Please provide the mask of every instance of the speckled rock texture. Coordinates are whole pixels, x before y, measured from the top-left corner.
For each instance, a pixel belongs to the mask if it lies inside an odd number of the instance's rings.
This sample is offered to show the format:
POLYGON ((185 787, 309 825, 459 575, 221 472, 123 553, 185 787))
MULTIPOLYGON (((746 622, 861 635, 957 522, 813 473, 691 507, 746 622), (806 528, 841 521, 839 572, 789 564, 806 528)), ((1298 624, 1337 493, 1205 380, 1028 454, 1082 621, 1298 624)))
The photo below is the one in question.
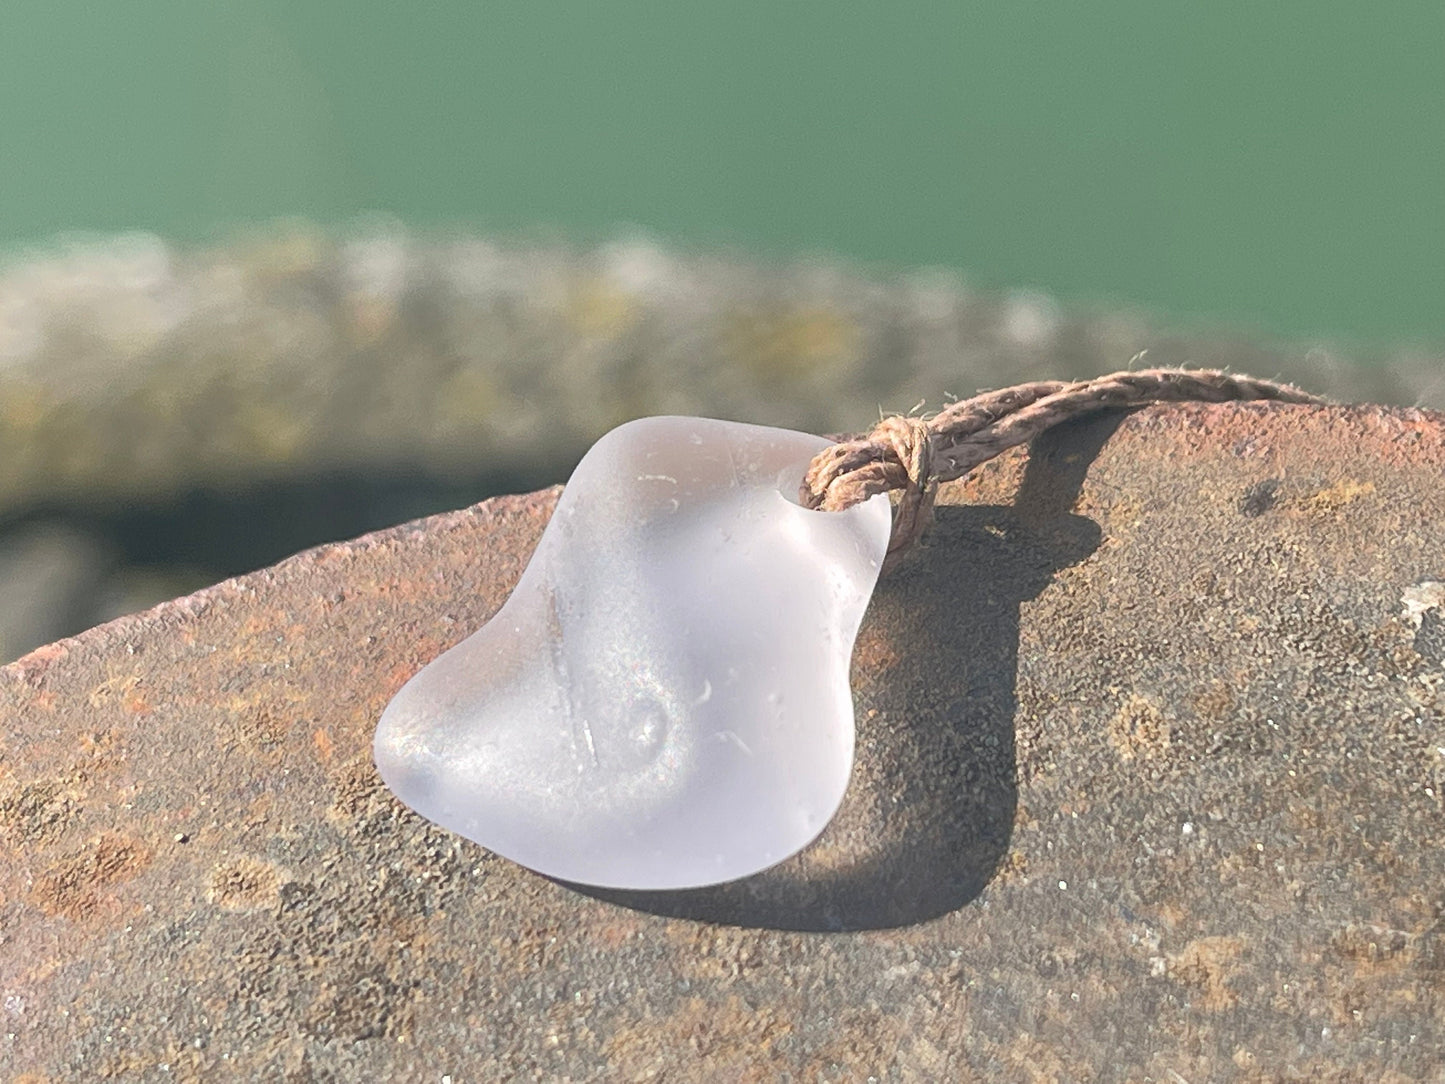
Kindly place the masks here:
POLYGON ((545 524, 557 491, 503 499, 317 551, 32 653, 0 674, 0 1078, 36 1080, 792 1080, 1438 1081, 1445 1063, 1445 463, 1445 417, 1417 410, 1243 406, 1158 408, 1071 425, 945 489, 932 535, 876 594, 854 656, 860 755, 848 801, 820 842, 784 866, 740 884, 677 894, 587 893, 530 874, 414 817, 379 786, 368 753, 376 716, 404 679, 498 608, 545 524))

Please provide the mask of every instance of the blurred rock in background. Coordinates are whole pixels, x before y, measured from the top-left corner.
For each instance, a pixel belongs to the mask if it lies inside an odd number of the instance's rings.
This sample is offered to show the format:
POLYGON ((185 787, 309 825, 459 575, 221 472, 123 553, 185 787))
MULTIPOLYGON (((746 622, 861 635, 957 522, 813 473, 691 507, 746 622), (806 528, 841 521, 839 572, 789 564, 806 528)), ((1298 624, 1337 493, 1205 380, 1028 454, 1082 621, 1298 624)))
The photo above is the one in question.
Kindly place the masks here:
POLYGON ((1039 292, 974 293, 956 273, 938 269, 886 272, 817 260, 767 264, 732 255, 680 253, 637 238, 594 247, 416 235, 388 224, 343 236, 295 224, 208 248, 176 248, 149 234, 71 240, 11 257, 0 269, 0 661, 55 638, 316 544, 508 491, 560 481, 593 439, 622 420, 654 413, 700 414, 828 433, 866 428, 882 411, 936 410, 953 398, 1035 377, 1082 377, 1127 366, 1146 350, 1147 364, 1222 367, 1291 380, 1339 399, 1445 407, 1445 359, 1428 349, 1349 356, 1321 344, 1268 345, 1220 332, 1168 330, 1131 311, 1066 311, 1039 292))

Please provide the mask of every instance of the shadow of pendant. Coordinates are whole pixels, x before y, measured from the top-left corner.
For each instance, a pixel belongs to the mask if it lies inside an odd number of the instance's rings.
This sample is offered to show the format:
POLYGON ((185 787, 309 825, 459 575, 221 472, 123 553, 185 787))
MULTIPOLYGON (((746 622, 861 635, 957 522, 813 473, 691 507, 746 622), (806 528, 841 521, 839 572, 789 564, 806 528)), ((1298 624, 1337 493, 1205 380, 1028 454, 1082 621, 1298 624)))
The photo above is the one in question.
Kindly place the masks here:
POLYGON ((1087 559, 1102 541, 1096 522, 1071 513, 1091 461, 1124 418, 1122 412, 1062 425, 1035 442, 1013 506, 939 506, 931 532, 906 564, 879 585, 858 638, 853 658, 858 754, 847 798, 816 843, 786 862, 742 880, 707 888, 659 892, 617 890, 569 885, 585 895, 648 913, 746 927, 822 932, 896 928, 924 922, 955 911, 979 896, 1008 850, 1017 803, 1015 726, 1020 607, 1047 587, 1056 572, 1087 559))

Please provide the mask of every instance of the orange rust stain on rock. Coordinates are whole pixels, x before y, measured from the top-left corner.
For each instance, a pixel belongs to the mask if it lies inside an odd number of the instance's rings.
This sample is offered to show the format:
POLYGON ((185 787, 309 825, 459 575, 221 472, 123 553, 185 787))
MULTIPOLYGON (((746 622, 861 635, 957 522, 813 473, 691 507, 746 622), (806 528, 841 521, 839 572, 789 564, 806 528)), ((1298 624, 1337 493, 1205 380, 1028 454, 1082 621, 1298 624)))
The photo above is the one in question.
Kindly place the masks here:
POLYGON ((84 849, 67 856, 54 864, 38 879, 33 894, 35 904, 47 914, 63 916, 78 921, 88 917, 99 903, 104 889, 131 879, 150 864, 153 852, 138 841, 112 834, 101 836, 84 849))
POLYGON ((1221 1011, 1232 1007, 1238 1002, 1238 994, 1228 986, 1233 960, 1239 956, 1245 945, 1239 937, 1217 936, 1197 939, 1186 944, 1180 953, 1169 958, 1168 973, 1175 980, 1200 992, 1197 1002, 1205 1011, 1221 1011))
POLYGON ((269 631, 272 627, 272 622, 266 618, 255 616, 246 620, 238 631, 240 636, 247 639, 253 639, 261 636, 269 631))
POLYGON ((209 880, 207 896, 212 903, 225 910, 253 910, 269 907, 277 901, 283 879, 280 870, 272 864, 250 856, 240 856, 223 861, 212 868, 209 880))
POLYGON ((111 727, 81 734, 77 742, 77 748, 86 758, 93 760, 109 755, 114 751, 116 744, 115 732, 111 727))
POLYGON ((382 811, 391 800, 369 755, 362 755, 340 766, 331 776, 334 797, 329 813, 332 819, 347 822, 382 811))
MULTIPOLYGON (((384 681, 385 694, 388 700, 398 692, 403 685, 418 672, 419 666, 403 665, 392 668, 387 674, 384 681)), ((439 652, 424 657, 431 658, 440 653, 439 652)))
POLYGON ((734 994, 720 1004, 710 999, 692 996, 665 1017, 649 1016, 616 1031, 604 1044, 608 1064, 628 1076, 648 1077, 672 1063, 678 1050, 689 1051, 692 1056, 704 1060, 715 1078, 743 1082, 773 1081, 780 1077, 776 1046, 795 1030, 791 1021, 774 1007, 751 1008, 734 994))
POLYGON ((1303 499, 1300 503, 1305 510, 1321 514, 1335 514, 1361 497, 1372 495, 1376 490, 1375 483, 1346 478, 1322 489, 1303 499))
POLYGON ((993 884, 997 886, 1007 884, 1017 880, 1026 875, 1029 867, 1027 856, 1019 850, 1010 850, 1000 862, 994 873, 993 884))
POLYGON ((312 741, 322 761, 329 761, 333 758, 334 746, 332 739, 325 728, 316 728, 312 735, 312 741))
POLYGON ((1170 726, 1162 711, 1149 699, 1136 694, 1130 696, 1111 719, 1108 728, 1109 738, 1119 756, 1126 761, 1139 757, 1151 757, 1167 751, 1170 743, 1170 726))
POLYGON ((1342 957, 1353 962, 1360 972, 1369 972, 1400 969, 1417 965, 1428 942, 1419 932, 1366 923, 1350 923, 1336 931, 1331 940, 1331 947, 1342 957))
POLYGON ((83 733, 76 739, 74 750, 79 755, 71 761, 74 765, 73 776, 77 782, 82 783, 106 773, 113 772, 122 767, 126 759, 127 753, 120 735, 114 727, 100 729, 83 733))
POLYGON ((1236 709, 1236 698, 1234 690, 1230 684, 1215 678, 1207 685, 1197 690, 1191 698, 1191 704, 1199 715, 1210 720, 1217 721, 1229 717, 1236 709))
POLYGON ((1051 1084, 1059 1080, 1085 1079, 1090 1075, 1083 1063, 1070 1057, 1070 1052, 1027 1031, 1022 1031, 1012 1037, 1007 1044, 998 1046, 996 1057, 1013 1072, 1008 1078, 1033 1084, 1051 1084))
POLYGON ((53 841, 79 816, 78 796, 70 792, 65 782, 58 780, 38 780, 7 789, 0 789, 0 837, 23 846, 44 845, 53 841))
POLYGON ((636 929, 635 923, 627 922, 608 922, 594 928, 591 932, 592 939, 604 945, 610 949, 617 949, 627 944, 634 936, 636 929))
POLYGON ((117 703, 126 708, 130 701, 138 696, 143 698, 143 693, 138 691, 142 679, 136 674, 122 675, 113 673, 93 687, 89 693, 87 699, 90 706, 97 711, 103 711, 117 703))
POLYGON ((854 652, 854 672, 872 675, 879 675, 896 665, 900 659, 899 653, 886 635, 881 631, 876 623, 868 622, 863 626, 856 642, 854 652))
POLYGON ((272 752, 282 745, 289 728, 287 722, 269 707, 262 705, 254 708, 248 707, 233 716, 234 734, 245 745, 262 752, 272 752))
POLYGON ((23 671, 42 670, 69 655, 69 649, 64 642, 55 642, 35 649, 16 661, 14 665, 23 671))
POLYGON ((249 804, 240 823, 240 827, 245 830, 256 830, 264 828, 271 822, 274 814, 275 798, 270 794, 261 794, 249 804))

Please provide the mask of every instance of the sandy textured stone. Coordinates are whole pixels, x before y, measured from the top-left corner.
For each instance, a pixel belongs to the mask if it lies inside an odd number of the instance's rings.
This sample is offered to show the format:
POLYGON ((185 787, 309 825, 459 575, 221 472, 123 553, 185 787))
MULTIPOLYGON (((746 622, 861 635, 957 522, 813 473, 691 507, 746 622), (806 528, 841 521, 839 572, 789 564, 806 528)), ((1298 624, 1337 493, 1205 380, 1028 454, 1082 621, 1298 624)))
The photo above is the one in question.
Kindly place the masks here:
POLYGON ((876 595, 854 658, 860 758, 846 807, 818 845, 783 867, 738 885, 678 894, 585 894, 530 874, 412 816, 379 787, 368 756, 374 719, 404 679, 498 608, 548 517, 556 491, 503 500, 324 549, 38 651, 0 672, 0 1076, 40 1079, 799 1080, 1419 1080, 1438 1076, 1445 1039, 1445 624, 1433 583, 1445 580, 1445 418, 1419 410, 1169 407, 1072 426, 947 488, 928 543, 876 595))

